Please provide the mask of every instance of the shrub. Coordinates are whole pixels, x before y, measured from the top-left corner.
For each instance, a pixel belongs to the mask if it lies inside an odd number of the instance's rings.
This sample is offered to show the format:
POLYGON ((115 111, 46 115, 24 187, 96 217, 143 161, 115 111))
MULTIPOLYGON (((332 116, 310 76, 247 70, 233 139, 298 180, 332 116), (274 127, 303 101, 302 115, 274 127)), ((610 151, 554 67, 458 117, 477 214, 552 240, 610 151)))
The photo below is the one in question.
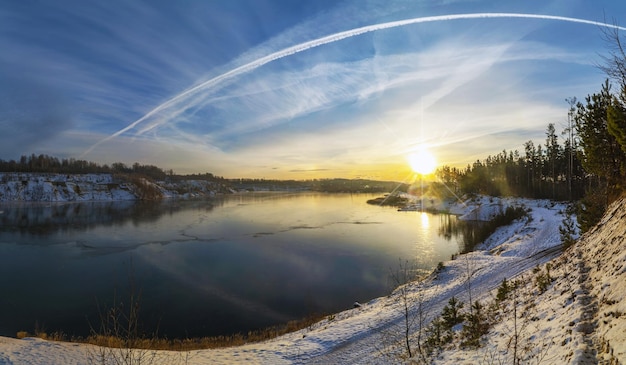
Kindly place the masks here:
POLYGON ((443 320, 440 317, 433 320, 430 325, 426 328, 426 332, 425 351, 430 355, 441 349, 443 345, 450 342, 452 339, 449 335, 448 331, 445 330, 445 325, 443 320))
POLYGON ((489 323, 483 305, 477 301, 472 305, 472 313, 466 316, 466 322, 463 326, 461 334, 462 341, 460 346, 472 348, 478 348, 480 345, 480 338, 489 332, 489 323))
POLYGON ((551 266, 549 262, 547 265, 546 263, 546 272, 539 272, 535 279, 536 284, 540 294, 544 293, 552 282, 553 280, 550 275, 550 270, 551 266))
POLYGON ((151 182, 147 179, 143 177, 132 175, 130 178, 130 182, 135 186, 138 197, 142 200, 156 200, 162 198, 162 193, 156 185, 151 182))
POLYGON ((508 295, 512 288, 511 287, 508 283, 508 281, 504 278, 498 290, 496 296, 496 301, 500 303, 504 301, 508 296, 508 295))
POLYGON ((451 297, 447 305, 443 308, 441 316, 444 322, 444 327, 446 330, 450 330, 456 325, 463 322, 465 316, 460 312, 464 305, 464 303, 456 299, 456 297, 451 297))
POLYGON ((566 212, 566 217, 563 221, 561 226, 559 226, 560 237, 564 248, 566 249, 574 244, 576 240, 577 229, 575 221, 573 218, 573 214, 572 209, 568 208, 566 212))

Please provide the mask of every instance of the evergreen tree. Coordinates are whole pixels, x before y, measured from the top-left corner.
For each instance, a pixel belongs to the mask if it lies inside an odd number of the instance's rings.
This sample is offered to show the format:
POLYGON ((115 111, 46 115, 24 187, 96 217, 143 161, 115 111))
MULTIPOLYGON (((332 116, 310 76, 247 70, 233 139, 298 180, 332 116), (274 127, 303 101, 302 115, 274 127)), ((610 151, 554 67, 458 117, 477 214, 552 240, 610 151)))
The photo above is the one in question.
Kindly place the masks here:
POLYGON ((626 152, 626 109, 625 105, 626 103, 626 87, 623 87, 619 96, 620 97, 614 97, 612 102, 608 109, 607 124, 609 133, 615 138, 621 147, 622 151, 626 152))
POLYGON ((610 92, 611 86, 608 80, 603 85, 600 93, 587 96, 585 105, 578 103, 575 118, 575 128, 580 141, 580 149, 579 153, 582 165, 587 172, 598 178, 594 185, 590 188, 602 190, 606 206, 609 201, 616 194, 622 176, 621 167, 626 160, 626 156, 622 150, 616 138, 609 132, 607 119, 609 111, 613 106, 614 99, 610 92))
POLYGON ((555 128, 553 123, 549 123, 546 134, 546 155, 548 164, 546 164, 547 169, 548 167, 551 183, 552 181, 552 199, 556 199, 557 168, 557 162, 559 158, 560 148, 558 143, 558 139, 555 128))
POLYGON ((524 144, 525 150, 525 155, 524 164, 527 174, 527 180, 526 191, 532 194, 534 193, 535 183, 535 172, 536 168, 535 149, 533 141, 529 140, 524 144))

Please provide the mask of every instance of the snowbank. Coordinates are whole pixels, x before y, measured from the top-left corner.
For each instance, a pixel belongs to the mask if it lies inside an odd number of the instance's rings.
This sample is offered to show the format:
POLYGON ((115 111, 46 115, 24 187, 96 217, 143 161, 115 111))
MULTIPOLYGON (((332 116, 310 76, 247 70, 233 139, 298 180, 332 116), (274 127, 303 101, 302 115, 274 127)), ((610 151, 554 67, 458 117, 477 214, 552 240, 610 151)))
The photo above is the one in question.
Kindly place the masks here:
POLYGON ((516 198, 496 198, 482 195, 478 195, 463 201, 459 201, 454 203, 448 207, 448 211, 452 214, 458 215, 459 219, 466 220, 488 221, 492 219, 496 216, 503 213, 508 207, 523 207, 529 205, 541 205, 552 204, 548 201, 536 201, 528 199, 516 198))

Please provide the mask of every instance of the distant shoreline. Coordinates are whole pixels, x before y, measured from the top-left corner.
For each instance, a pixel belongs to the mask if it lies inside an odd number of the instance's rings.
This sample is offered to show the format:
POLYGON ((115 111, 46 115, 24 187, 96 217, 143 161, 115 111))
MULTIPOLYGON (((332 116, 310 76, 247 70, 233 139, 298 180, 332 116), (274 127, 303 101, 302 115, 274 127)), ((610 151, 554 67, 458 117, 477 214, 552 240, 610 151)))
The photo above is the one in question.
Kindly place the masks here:
POLYGON ((172 198, 192 198, 213 197, 219 194, 235 192, 223 184, 208 180, 153 181, 144 177, 129 175, 102 173, 84 174, 38 173, 19 173, 0 173, 0 203, 12 202, 27 203, 49 203, 127 201, 158 200, 172 198))

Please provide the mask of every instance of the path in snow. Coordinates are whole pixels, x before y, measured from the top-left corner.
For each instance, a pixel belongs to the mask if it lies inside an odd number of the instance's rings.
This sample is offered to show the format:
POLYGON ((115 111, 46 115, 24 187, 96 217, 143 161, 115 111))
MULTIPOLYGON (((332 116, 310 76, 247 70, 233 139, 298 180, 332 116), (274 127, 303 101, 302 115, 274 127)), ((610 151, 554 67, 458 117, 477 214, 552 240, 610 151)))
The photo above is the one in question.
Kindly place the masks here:
MULTIPOLYGON (((471 275, 472 300, 480 300, 487 299, 491 292, 499 286, 505 278, 509 280, 530 269, 554 259, 562 252, 558 228, 563 217, 556 212, 562 207, 548 208, 545 202, 538 202, 537 206, 532 206, 532 221, 513 225, 495 233, 493 240, 498 240, 498 232, 500 236, 500 242, 492 242, 490 246, 509 245, 508 251, 500 252, 500 256, 494 256, 488 251, 478 251, 461 256, 456 260, 446 264, 446 269, 435 278, 427 280, 416 287, 415 291, 422 291, 425 295, 423 304, 427 310, 425 326, 442 312, 443 308, 453 296, 466 303, 469 301, 466 277, 467 267, 474 267, 475 274, 471 275)), ((380 346, 382 333, 404 322, 403 312, 401 308, 392 312, 392 318, 370 325, 371 329, 358 333, 351 337, 330 347, 308 359, 299 358, 289 358, 296 363, 321 364, 340 363, 344 364, 359 363, 366 359, 374 361, 371 357, 380 346)), ((413 308, 414 315, 417 309, 413 308)))
MULTIPOLYGON (((472 291, 479 294, 476 299, 483 299, 493 290, 500 286, 503 279, 511 279, 532 268, 545 263, 557 257, 562 251, 561 247, 555 247, 540 252, 528 258, 500 260, 491 264, 491 269, 480 274, 480 270, 473 278, 472 291)), ((369 356, 380 343, 382 331, 398 325, 404 320, 399 311, 397 316, 392 321, 384 323, 377 328, 354 337, 348 341, 340 344, 324 354, 303 363, 312 364, 343 364, 358 363, 369 356)), ((428 315, 425 326, 442 312, 444 307, 453 296, 467 303, 467 289, 464 282, 458 282, 453 288, 442 291, 437 295, 426 300, 424 304, 428 309, 428 315)))

